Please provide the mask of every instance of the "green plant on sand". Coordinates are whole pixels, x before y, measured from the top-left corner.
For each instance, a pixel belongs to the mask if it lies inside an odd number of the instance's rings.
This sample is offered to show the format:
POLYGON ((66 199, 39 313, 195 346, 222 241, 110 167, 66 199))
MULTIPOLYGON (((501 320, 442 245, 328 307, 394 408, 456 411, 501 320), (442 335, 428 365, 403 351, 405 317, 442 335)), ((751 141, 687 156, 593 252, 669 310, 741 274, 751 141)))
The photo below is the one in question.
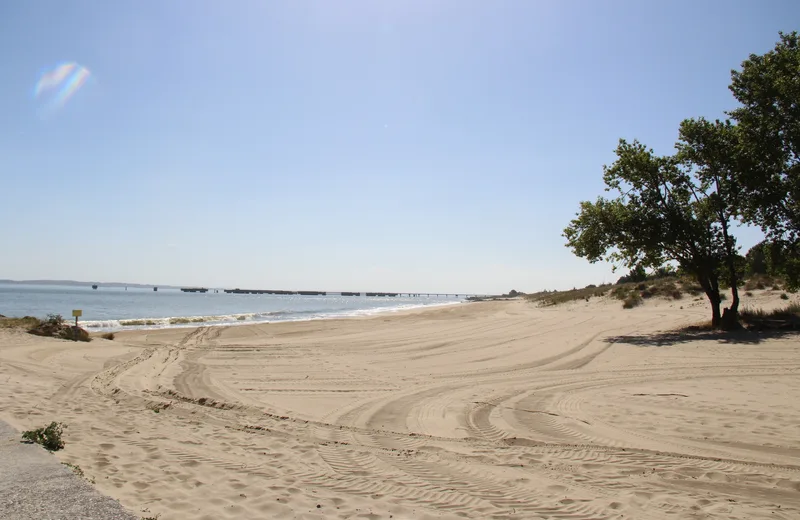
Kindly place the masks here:
POLYGON ((64 444, 62 437, 63 430, 67 426, 55 421, 44 427, 32 430, 22 432, 22 439, 38 444, 42 446, 49 451, 56 451, 64 448, 64 444))

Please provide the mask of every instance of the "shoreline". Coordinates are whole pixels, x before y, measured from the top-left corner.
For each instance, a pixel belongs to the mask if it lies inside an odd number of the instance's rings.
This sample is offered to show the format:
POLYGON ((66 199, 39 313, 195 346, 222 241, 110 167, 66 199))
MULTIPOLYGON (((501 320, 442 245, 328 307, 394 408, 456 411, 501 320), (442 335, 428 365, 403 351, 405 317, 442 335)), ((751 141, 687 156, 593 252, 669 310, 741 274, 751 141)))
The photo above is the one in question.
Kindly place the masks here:
MULTIPOLYGON (((56 453, 58 460, 80 466, 98 489, 138 515, 193 520, 252 518, 392 518, 407 519, 507 518, 521 520, 538 516, 664 518, 678 511, 710 518, 792 518, 800 514, 799 440, 792 434, 800 416, 800 405, 790 397, 800 393, 800 347, 795 336, 749 334, 733 339, 699 335, 676 337, 667 333, 707 317, 705 300, 649 300, 634 310, 623 310, 616 299, 594 299, 541 308, 521 299, 408 310, 364 317, 223 326, 121 331, 114 339, 75 343, 0 329, 0 417, 22 431, 55 420, 66 423, 64 450, 56 453)), ((766 302, 767 295, 757 294, 753 303, 766 302)))
POLYGON ((431 309, 471 303, 467 301, 450 301, 437 303, 413 305, 414 304, 343 311, 320 312, 310 311, 286 312, 286 311, 242 313, 211 316, 174 316, 158 318, 153 317, 111 320, 87 320, 80 325, 92 334, 105 332, 142 331, 169 329, 182 329, 200 327, 220 327, 286 323, 327 320, 362 318, 400 313, 408 311, 431 309), (116 322, 121 325, 100 326, 96 324, 116 322), (269 316, 291 316, 285 319, 269 319, 269 316), (254 316, 268 316, 264 319, 248 319, 254 316), (140 325, 125 325, 131 322, 145 322, 140 325), (177 322, 173 323, 174 320, 189 320, 177 322))

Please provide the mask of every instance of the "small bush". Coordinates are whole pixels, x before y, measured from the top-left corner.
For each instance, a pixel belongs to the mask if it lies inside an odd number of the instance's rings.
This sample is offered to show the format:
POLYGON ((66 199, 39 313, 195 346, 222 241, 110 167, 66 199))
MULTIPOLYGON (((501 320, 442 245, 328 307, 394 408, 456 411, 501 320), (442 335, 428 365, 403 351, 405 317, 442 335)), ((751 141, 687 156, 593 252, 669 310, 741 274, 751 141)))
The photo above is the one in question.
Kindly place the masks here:
POLYGON ((784 300, 788 300, 789 298, 787 294, 786 293, 782 293, 780 296, 781 299, 784 300))
POLYGON ((641 304, 643 300, 639 295, 635 294, 631 294, 624 300, 623 305, 623 309, 631 309, 641 304))
POLYGON ((115 338, 115 334, 113 332, 109 332, 101 335, 101 338, 108 340, 112 340, 112 342, 115 338))
POLYGON ((745 294, 747 296, 753 296, 753 295, 752 291, 746 291, 745 294))
POLYGON ((677 300, 679 300, 683 298, 683 294, 680 290, 676 288, 669 293, 672 299, 677 300))
POLYGON ((724 301, 728 298, 727 297, 725 293, 720 293, 719 297, 720 299, 720 301, 724 301))
POLYGON ((45 320, 41 321, 35 326, 28 330, 29 333, 38 336, 51 337, 68 340, 88 342, 91 341, 90 335, 85 329, 67 324, 63 319, 61 315, 55 314, 48 314, 45 320))
POLYGON ((26 431, 22 433, 22 439, 38 444, 42 446, 49 451, 57 451, 64 448, 62 437, 63 430, 66 426, 61 423, 56 422, 52 422, 45 427, 34 430, 26 431))

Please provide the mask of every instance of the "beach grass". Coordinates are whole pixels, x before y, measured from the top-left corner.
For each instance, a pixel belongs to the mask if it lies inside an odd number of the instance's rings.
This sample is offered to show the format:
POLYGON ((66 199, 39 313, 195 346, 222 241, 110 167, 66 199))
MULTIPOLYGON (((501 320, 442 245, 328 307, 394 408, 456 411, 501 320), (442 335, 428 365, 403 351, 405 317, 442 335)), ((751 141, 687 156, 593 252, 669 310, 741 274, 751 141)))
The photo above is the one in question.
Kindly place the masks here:
POLYGON ((0 328, 7 329, 19 329, 30 330, 41 325, 43 320, 30 316, 26 316, 21 318, 0 318, 0 328))

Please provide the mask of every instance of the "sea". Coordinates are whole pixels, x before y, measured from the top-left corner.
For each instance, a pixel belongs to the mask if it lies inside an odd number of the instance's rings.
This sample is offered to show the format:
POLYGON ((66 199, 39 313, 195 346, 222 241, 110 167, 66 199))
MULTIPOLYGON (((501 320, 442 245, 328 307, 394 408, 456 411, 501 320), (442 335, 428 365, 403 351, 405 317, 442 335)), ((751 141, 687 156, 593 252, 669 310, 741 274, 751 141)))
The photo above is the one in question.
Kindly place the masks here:
POLYGON ((188 293, 176 288, 158 288, 108 287, 72 286, 12 284, 0 283, 0 314, 7 316, 32 316, 43 318, 50 314, 59 314, 71 321, 73 310, 81 310, 80 325, 91 331, 110 331, 181 327, 195 327, 199 325, 237 325, 241 324, 357 317, 424 307, 460 304, 465 296, 399 296, 391 297, 343 296, 336 292, 322 296, 249 294, 234 294, 211 290, 205 293, 188 293))

